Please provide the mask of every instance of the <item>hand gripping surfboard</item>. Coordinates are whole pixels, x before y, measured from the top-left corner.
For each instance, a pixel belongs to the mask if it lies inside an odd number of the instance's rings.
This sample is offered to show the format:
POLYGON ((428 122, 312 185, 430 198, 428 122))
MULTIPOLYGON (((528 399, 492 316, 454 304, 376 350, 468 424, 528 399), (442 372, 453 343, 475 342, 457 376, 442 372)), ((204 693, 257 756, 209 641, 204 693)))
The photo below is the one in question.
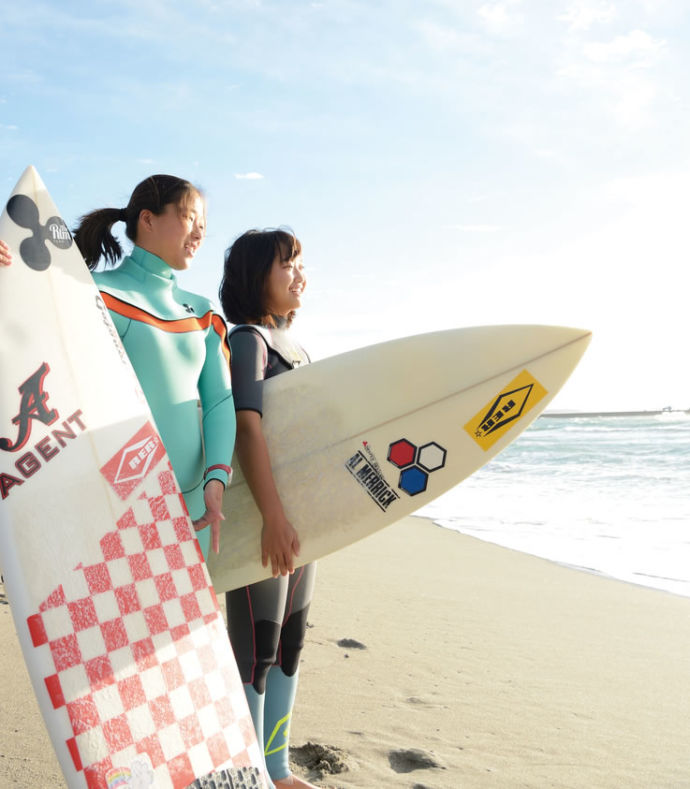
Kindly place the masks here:
POLYGON ((0 268, 0 564, 18 636, 38 702, 69 788, 110 789, 116 787, 264 787, 262 762, 240 679, 213 588, 172 470, 137 380, 97 290, 65 224, 34 167, 23 173, 0 218, 0 237, 12 248, 13 265, 0 268))

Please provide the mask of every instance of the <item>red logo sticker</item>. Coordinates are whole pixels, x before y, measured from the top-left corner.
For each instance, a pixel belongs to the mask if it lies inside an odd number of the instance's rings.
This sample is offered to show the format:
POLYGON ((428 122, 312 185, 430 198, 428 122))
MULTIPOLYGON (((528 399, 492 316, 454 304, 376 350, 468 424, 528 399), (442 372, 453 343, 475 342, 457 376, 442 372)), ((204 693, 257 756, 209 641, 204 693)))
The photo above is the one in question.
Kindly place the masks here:
POLYGON ((147 422, 114 457, 101 468, 102 473, 122 500, 126 500, 131 493, 165 454, 163 443, 151 423, 147 422))

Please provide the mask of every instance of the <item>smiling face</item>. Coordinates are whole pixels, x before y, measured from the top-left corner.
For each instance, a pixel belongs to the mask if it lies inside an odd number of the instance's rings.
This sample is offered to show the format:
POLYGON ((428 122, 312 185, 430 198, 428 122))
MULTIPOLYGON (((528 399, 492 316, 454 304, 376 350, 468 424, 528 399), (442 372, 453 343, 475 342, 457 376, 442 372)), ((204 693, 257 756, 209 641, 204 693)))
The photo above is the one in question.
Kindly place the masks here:
POLYGON ((301 306, 301 298, 306 285, 306 279, 301 253, 292 259, 285 259, 284 254, 281 249, 275 256, 265 284, 265 302, 267 309, 270 314, 286 318, 301 306))
POLYGON ((188 269, 204 238, 206 226, 205 219, 205 205, 200 195, 195 192, 188 195, 180 204, 170 203, 166 205, 162 213, 157 215, 147 209, 140 213, 136 244, 161 258, 173 269, 179 271, 188 269))

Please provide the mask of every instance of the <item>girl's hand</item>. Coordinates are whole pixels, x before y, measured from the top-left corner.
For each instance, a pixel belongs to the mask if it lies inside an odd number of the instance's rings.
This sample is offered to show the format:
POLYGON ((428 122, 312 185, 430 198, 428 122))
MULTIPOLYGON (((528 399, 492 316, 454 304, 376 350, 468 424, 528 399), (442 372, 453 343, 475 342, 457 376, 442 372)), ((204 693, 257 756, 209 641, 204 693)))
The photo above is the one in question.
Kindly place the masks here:
POLYGON ((223 494, 225 489, 223 484, 220 480, 212 479, 204 486, 204 498, 206 509, 204 515, 193 523, 195 530, 199 531, 209 525, 211 526, 211 548, 216 554, 219 553, 221 521, 225 520, 222 510, 222 506, 223 494))
POLYGON ((271 518, 264 518, 262 533, 262 566, 267 567, 270 560, 272 576, 292 574, 294 572, 295 558, 299 556, 300 546, 297 531, 281 512, 279 516, 271 518))
POLYGON ((0 240, 0 266, 7 266, 11 264, 12 260, 12 256, 9 248, 4 241, 0 240))

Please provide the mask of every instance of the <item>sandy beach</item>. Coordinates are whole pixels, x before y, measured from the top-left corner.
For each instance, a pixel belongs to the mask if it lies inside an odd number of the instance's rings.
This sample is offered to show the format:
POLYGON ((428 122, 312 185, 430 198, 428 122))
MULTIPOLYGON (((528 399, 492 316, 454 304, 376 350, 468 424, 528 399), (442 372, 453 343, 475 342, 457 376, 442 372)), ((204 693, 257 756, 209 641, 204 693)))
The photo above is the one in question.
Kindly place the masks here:
MULTIPOLYGON (((405 787, 412 789, 547 787, 671 789, 690 786, 690 720, 687 704, 690 676, 690 600, 572 570, 445 530, 422 518, 411 517, 366 540, 321 561, 301 670, 301 684, 292 729, 294 768, 322 787, 405 787)), ((39 713, 20 652, 4 590, 0 591, 0 786, 54 789, 65 786, 39 713)))

